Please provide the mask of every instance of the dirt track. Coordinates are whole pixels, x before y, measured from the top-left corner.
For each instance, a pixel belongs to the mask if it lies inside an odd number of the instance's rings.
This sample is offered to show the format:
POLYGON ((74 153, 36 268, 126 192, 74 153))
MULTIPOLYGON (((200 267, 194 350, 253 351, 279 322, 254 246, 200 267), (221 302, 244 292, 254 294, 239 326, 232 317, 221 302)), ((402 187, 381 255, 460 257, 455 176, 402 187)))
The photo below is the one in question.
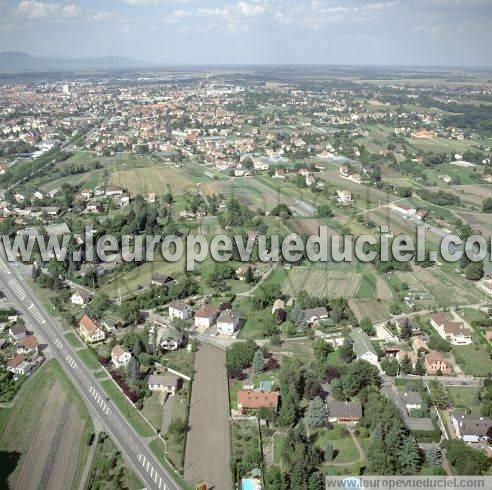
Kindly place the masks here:
POLYGON ((190 429, 186 446, 185 469, 185 479, 193 484, 202 479, 207 483, 208 487, 218 490, 231 490, 232 484, 229 464, 230 454, 229 418, 228 392, 225 365, 225 352, 203 343, 196 355, 195 366, 196 372, 192 391, 190 415, 190 429))

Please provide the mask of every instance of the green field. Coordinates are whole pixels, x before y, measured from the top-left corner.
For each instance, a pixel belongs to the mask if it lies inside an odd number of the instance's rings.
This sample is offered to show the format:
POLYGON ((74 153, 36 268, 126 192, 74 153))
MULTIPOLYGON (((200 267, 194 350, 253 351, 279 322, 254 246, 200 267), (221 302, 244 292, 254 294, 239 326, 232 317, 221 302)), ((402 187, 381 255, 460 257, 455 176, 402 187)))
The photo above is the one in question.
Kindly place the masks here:
POLYGON ((80 348, 84 346, 84 345, 79 339, 73 332, 68 332, 70 333, 65 334, 65 338, 70 345, 74 348, 80 348))
POLYGON ((89 370, 95 370, 100 368, 100 364, 96 354, 91 348, 87 348, 83 350, 77 351, 77 355, 82 361, 86 366, 89 370))

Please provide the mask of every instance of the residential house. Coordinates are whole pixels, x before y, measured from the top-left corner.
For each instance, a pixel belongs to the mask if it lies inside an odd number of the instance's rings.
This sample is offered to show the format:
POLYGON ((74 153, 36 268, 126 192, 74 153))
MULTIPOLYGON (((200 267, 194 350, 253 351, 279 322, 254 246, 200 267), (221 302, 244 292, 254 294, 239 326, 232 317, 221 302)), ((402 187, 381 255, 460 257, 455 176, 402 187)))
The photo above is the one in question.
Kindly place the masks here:
POLYGON ((467 345, 472 343, 471 333, 470 329, 465 326, 463 322, 449 321, 443 313, 436 313, 431 318, 430 323, 437 331, 442 338, 450 341, 454 345, 467 345))
POLYGON ((9 330, 9 337, 12 342, 15 343, 22 339, 26 337, 28 333, 26 327, 23 325, 13 325, 9 330))
POLYGON ((122 196, 124 194, 124 190, 120 187, 116 186, 114 186, 106 188, 105 195, 108 197, 122 196))
POLYGON ((462 413, 453 413, 451 419, 456 433, 464 442, 477 443, 483 441, 487 442, 492 439, 492 418, 469 415, 462 413))
POLYGON ((416 337, 412 338, 412 347, 415 353, 423 352, 425 353, 429 353, 430 351, 426 341, 419 337, 416 337))
POLYGON ((413 217, 417 215, 417 210, 399 202, 395 202, 392 204, 392 208, 402 214, 407 218, 413 217))
POLYGON ((350 190, 337 190, 338 200, 339 203, 348 203, 352 201, 352 195, 350 190))
POLYGON ((30 364, 26 360, 26 355, 22 353, 17 355, 13 358, 7 361, 6 365, 8 370, 13 373, 17 375, 23 375, 27 374, 30 370, 30 364))
POLYGON ((151 280, 151 284, 157 286, 169 285, 173 283, 174 282, 174 278, 164 273, 159 272, 155 272, 157 273, 154 273, 151 280))
POLYGON ((409 414, 411 410, 417 409, 417 410, 421 409, 422 403, 422 398, 419 392, 412 391, 407 391, 399 393, 400 398, 404 404, 409 414))
POLYGON ((93 194, 92 190, 88 189, 82 189, 80 193, 82 197, 86 200, 88 200, 92 198, 93 194))
POLYGON ((273 177, 276 178, 281 179, 285 179, 286 175, 286 172, 284 168, 277 168, 273 177))
POLYGON ((74 291, 74 292, 71 296, 71 303, 76 305, 83 306, 87 304, 90 300, 91 298, 91 294, 87 291, 83 289, 78 289, 74 291))
POLYGON ((279 392, 266 392, 262 390, 243 389, 238 391, 237 397, 239 414, 242 414, 244 410, 251 409, 270 408, 277 410, 279 399, 279 392))
POLYGON ((190 318, 192 314, 192 309, 189 305, 180 301, 172 301, 169 305, 169 317, 172 319, 177 318, 183 320, 190 318))
POLYGON ((378 360, 378 356, 374 347, 368 335, 358 327, 350 332, 350 336, 353 342, 353 349, 357 359, 362 359, 379 368, 380 370, 380 366, 378 360))
POLYGON ((129 351, 123 346, 118 344, 119 345, 115 345, 111 351, 111 358, 113 365, 117 368, 128 365, 129 362, 132 356, 129 351))
POLYGON ((326 308, 324 307, 318 307, 316 308, 312 308, 304 310, 304 318, 307 324, 313 324, 319 322, 319 320, 328 318, 328 312, 326 308))
POLYGON ((232 336, 238 327, 240 320, 239 314, 230 310, 223 310, 217 319, 217 332, 222 335, 232 336))
POLYGON ((196 312, 195 316, 195 320, 194 322, 195 326, 198 330, 205 331, 214 324, 219 314, 219 309, 212 305, 206 304, 202 309, 196 312))
POLYGON ((177 350, 184 343, 185 337, 183 333, 172 327, 166 327, 160 329, 160 338, 159 343, 160 347, 166 350, 171 351, 177 350))
POLYGON ((349 167, 344 165, 340 167, 339 172, 341 177, 345 177, 345 178, 349 177, 350 173, 349 167))
POLYGON ((254 268, 254 267, 249 264, 242 264, 240 267, 235 270, 235 274, 237 278, 238 279, 242 281, 246 279, 248 274, 249 274, 249 271, 253 272, 254 268))
POLYGON ((346 401, 331 401, 327 403, 328 415, 328 421, 332 423, 339 422, 355 422, 362 418, 362 403, 355 401, 350 402, 346 401))
POLYGON ((396 358, 398 361, 400 365, 404 359, 408 358, 410 362, 413 369, 415 369, 417 361, 418 358, 416 353, 413 351, 405 351, 401 350, 396 354, 396 358))
POLYGON ((93 213, 101 213, 105 210, 104 209, 101 203, 97 201, 92 201, 88 202, 86 207, 86 211, 93 213))
POLYGON ((165 375, 150 375, 148 379, 148 387, 150 391, 157 391, 166 393, 170 394, 174 396, 178 388, 179 379, 178 376, 171 374, 165 375))
POLYGON ((18 342, 17 347, 17 354, 25 354, 27 355, 38 352, 39 344, 35 336, 30 335, 23 338, 18 342))
POLYGON ((281 299, 276 299, 273 304, 272 309, 272 315, 278 310, 285 310, 285 301, 281 299))
POLYGON ((438 352, 433 350, 428 354, 424 356, 424 362, 427 373, 431 375, 435 375, 439 371, 443 374, 447 375, 452 373, 452 367, 438 352))
POLYGON ((429 212, 425 209, 424 210, 423 208, 418 210, 416 215, 418 219, 422 220, 420 221, 425 221, 428 217, 429 216, 429 212))
POLYGON ((79 323, 80 334, 84 341, 90 343, 102 341, 106 338, 105 332, 85 313, 79 323))

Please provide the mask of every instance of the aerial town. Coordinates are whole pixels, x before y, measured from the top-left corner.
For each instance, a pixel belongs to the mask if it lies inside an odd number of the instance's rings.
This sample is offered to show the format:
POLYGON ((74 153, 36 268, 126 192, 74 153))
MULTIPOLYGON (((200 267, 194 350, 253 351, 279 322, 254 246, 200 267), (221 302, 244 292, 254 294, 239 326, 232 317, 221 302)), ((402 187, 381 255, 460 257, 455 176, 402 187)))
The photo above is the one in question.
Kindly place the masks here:
POLYGON ((248 490, 324 489, 325 476, 398 475, 439 476, 492 475, 492 263, 489 250, 492 231, 492 129, 490 72, 326 68, 326 72, 262 68, 132 73, 0 79, 0 235, 6 239, 0 244, 0 439, 3 488, 126 488, 248 490), (304 252, 295 260, 262 261, 258 249, 259 236, 317 235, 323 227, 331 237, 370 235, 376 245, 425 230, 425 257, 404 262, 394 260, 310 262, 304 252), (252 242, 251 260, 243 262, 237 249, 230 260, 219 262, 207 256, 190 272, 183 258, 170 262, 157 248, 154 261, 129 260, 120 252, 111 261, 93 260, 84 252, 90 226, 93 240, 111 234, 120 245, 125 235, 173 237, 239 235, 252 242), (487 240, 489 253, 481 261, 445 261, 438 252, 442 239, 452 234, 464 239, 477 234, 487 240), (69 254, 61 261, 53 250, 47 259, 36 245, 29 259, 7 259, 6 244, 31 237, 55 238, 70 235, 69 254))

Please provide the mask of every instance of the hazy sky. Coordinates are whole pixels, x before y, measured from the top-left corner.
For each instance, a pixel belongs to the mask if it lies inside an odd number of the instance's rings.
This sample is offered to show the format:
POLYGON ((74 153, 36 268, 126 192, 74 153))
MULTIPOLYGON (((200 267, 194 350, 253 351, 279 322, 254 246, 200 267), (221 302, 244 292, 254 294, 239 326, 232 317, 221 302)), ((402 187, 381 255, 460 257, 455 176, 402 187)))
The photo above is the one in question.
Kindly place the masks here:
POLYGON ((492 0, 243 0, 0 0, 0 50, 17 50, 46 55, 93 56, 115 54, 142 60, 165 63, 224 64, 284 63, 466 65, 492 65, 492 0))

